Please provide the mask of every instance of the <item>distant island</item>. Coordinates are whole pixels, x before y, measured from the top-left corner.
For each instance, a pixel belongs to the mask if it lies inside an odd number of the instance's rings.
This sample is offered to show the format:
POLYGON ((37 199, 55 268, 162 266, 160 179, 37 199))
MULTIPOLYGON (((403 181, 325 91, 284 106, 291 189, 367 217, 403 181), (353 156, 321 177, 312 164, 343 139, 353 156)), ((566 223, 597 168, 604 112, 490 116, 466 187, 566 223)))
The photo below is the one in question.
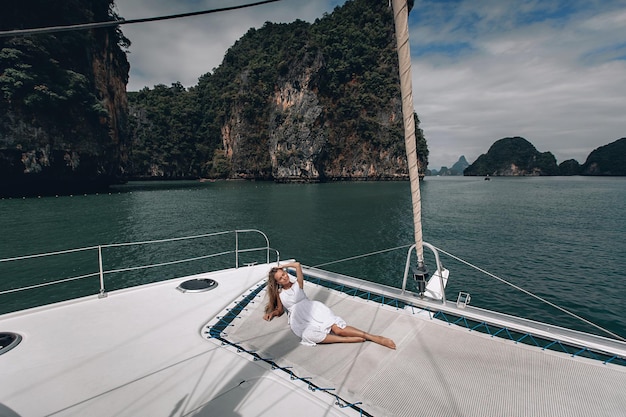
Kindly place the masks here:
POLYGON ((435 170, 428 170, 426 174, 427 175, 453 176, 458 176, 463 175, 465 169, 469 166, 469 162, 466 159, 464 155, 462 155, 457 162, 454 163, 450 169, 446 166, 442 166, 439 171, 435 170))
POLYGON ((520 137, 507 137, 496 141, 489 149, 487 153, 479 156, 472 164, 468 164, 463 155, 450 169, 443 166, 439 172, 435 170, 427 172, 428 175, 500 176, 569 176, 574 175, 597 176, 626 176, 626 138, 622 138, 592 151, 582 165, 574 159, 567 160, 557 165, 556 159, 551 152, 539 152, 527 139, 520 137))

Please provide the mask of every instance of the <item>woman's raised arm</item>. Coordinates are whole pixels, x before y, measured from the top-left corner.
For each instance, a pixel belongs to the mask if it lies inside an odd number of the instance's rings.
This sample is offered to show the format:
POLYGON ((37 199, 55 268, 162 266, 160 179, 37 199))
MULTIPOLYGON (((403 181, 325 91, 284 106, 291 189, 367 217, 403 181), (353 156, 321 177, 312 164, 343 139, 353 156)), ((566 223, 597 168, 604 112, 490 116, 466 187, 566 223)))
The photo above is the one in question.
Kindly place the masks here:
POLYGON ((296 271, 296 276, 299 288, 303 288, 304 280, 301 264, 299 262, 295 261, 284 265, 281 266, 286 269, 289 268, 294 268, 296 271))

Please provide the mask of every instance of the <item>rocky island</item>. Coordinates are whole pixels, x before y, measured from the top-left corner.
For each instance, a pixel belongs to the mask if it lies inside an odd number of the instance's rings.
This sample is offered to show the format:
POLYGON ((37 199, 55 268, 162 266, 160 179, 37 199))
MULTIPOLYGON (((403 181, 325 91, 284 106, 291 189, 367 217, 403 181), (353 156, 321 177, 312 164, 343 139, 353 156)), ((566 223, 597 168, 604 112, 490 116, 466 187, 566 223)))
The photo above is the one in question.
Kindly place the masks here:
POLYGON ((550 152, 540 152, 526 139, 519 137, 511 137, 498 140, 490 147, 487 153, 481 155, 462 172, 465 176, 552 176, 556 175, 619 176, 626 175, 626 138, 622 138, 607 145, 598 148, 591 152, 582 166, 575 160, 567 160, 557 166, 555 156, 550 152))

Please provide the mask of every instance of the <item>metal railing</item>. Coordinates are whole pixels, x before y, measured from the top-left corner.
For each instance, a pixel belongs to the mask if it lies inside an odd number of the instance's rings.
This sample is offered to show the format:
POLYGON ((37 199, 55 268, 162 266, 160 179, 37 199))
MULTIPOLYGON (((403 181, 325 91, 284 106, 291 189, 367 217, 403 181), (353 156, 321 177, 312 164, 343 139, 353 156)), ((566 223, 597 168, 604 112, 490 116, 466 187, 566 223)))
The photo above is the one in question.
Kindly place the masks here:
POLYGON ((210 258, 214 258, 231 254, 235 254, 235 268, 240 268, 240 254, 265 251, 265 262, 270 263, 270 253, 275 253, 277 263, 280 257, 279 251, 270 247, 269 239, 265 233, 255 229, 244 229, 239 230, 226 231, 190 236, 144 241, 108 244, 30 255, 0 259, 0 264, 5 263, 30 260, 38 258, 50 257, 74 253, 96 251, 98 256, 98 272, 63 278, 32 285, 0 291, 0 295, 14 293, 94 277, 99 277, 99 291, 100 297, 106 297, 105 275, 131 271, 141 270, 197 261, 210 258), (224 250, 189 258, 167 261, 151 264, 118 268, 107 270, 103 267, 104 263, 103 249, 144 246, 173 242, 212 238, 229 235, 234 235, 234 249, 224 250), (241 247, 240 234, 256 234, 262 237, 266 244, 260 246, 246 247, 241 247))

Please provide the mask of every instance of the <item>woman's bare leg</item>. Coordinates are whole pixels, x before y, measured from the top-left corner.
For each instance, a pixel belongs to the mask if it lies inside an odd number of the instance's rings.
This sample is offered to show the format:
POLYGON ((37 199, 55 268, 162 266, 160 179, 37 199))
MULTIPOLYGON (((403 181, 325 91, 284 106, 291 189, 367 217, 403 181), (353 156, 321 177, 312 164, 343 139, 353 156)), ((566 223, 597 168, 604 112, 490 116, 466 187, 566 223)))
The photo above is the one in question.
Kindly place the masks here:
POLYGON ((340 336, 336 334, 330 333, 325 338, 321 343, 325 344, 334 343, 360 343, 365 342, 366 338, 355 336, 340 336))
POLYGON ((366 332, 351 326, 347 326, 343 329, 335 324, 331 328, 332 333, 338 336, 343 337, 359 337, 376 343, 391 349, 396 349, 395 342, 391 339, 378 335, 372 335, 366 332))

